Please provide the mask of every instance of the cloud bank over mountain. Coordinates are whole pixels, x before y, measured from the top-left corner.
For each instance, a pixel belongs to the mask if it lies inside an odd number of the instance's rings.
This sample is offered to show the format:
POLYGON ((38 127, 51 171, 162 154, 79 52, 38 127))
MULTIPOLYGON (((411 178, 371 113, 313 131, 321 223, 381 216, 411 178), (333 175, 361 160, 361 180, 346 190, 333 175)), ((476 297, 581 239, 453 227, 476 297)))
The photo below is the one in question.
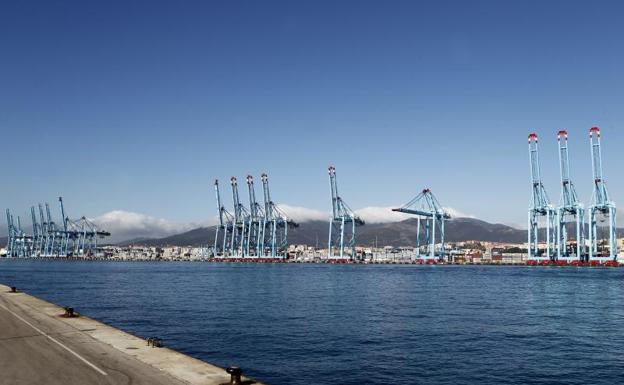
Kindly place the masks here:
POLYGON ((106 241, 115 242, 131 239, 142 238, 157 238, 180 233, 199 227, 215 224, 217 218, 203 223, 197 222, 180 223, 139 213, 120 210, 114 210, 92 219, 95 224, 101 228, 111 232, 112 236, 106 241))
MULTIPOLYGON (((195 222, 179 222, 135 212, 120 210, 114 210, 92 219, 99 227, 111 232, 112 236, 106 241, 113 242, 118 242, 131 239, 144 238, 160 238, 185 232, 197 228, 215 225, 218 221, 216 216, 205 221, 195 222)), ((360 216, 369 224, 398 222, 410 218, 410 215, 391 211, 391 207, 376 207, 372 206, 355 210, 356 214, 360 216)), ((296 221, 302 223, 312 221, 327 221, 332 213, 324 211, 298 206, 284 204, 279 206, 285 214, 296 221)), ((472 217, 452 208, 444 208, 454 217, 472 217)))

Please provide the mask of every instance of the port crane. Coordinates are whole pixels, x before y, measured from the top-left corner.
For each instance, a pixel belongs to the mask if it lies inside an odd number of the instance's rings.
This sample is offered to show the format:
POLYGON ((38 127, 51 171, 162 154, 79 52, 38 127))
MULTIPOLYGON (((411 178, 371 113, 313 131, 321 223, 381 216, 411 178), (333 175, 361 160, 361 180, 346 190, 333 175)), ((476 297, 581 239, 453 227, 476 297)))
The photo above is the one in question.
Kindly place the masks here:
POLYGON ((425 188, 415 197, 403 206, 399 208, 392 209, 392 211, 410 214, 417 216, 416 251, 416 258, 431 259, 443 259, 445 256, 445 221, 451 218, 441 205, 435 196, 429 188, 425 188), (421 245, 421 232, 424 236, 424 241, 421 245), (424 252, 422 256, 420 252, 422 247, 424 252), (441 246, 436 247, 437 243, 441 246))
POLYGON ((225 207, 222 203, 221 198, 218 179, 215 179, 214 185, 217 203, 219 223, 217 224, 216 229, 214 243, 214 257, 220 254, 225 256, 231 242, 227 242, 233 234, 234 222, 234 217, 225 207), (222 231, 222 238, 220 241, 219 235, 222 231))
POLYGON ((57 240, 60 236, 59 230, 56 224, 52 219, 50 208, 48 203, 45 203, 46 214, 47 220, 47 232, 45 250, 44 256, 59 256, 60 251, 57 246, 58 246, 57 240))
POLYGON ((7 247, 7 257, 16 257, 16 246, 17 232, 13 222, 13 217, 9 209, 6 209, 7 225, 8 230, 7 247))
POLYGON ((265 219, 264 209, 256 200, 254 184, 252 175, 248 175, 246 179, 248 187, 249 199, 249 212, 247 228, 247 234, 245 255, 251 256, 253 251, 253 256, 260 256, 262 249, 262 240, 261 242, 264 227, 265 219))
POLYGON ((329 221, 328 252, 328 258, 333 259, 337 258, 341 259, 345 259, 345 247, 349 249, 350 254, 349 259, 356 259, 355 245, 356 241, 356 227, 366 224, 363 220, 353 212, 343 200, 338 193, 336 174, 336 169, 333 165, 328 168, 332 202, 332 216, 329 221), (337 256, 334 255, 334 248, 338 246, 337 256), (351 228, 350 233, 346 228, 349 223, 351 228))
POLYGON ((22 229, 21 220, 18 215, 16 225, 9 209, 6 210, 9 233, 7 251, 8 257, 28 257, 53 256, 57 257, 82 256, 92 256, 97 255, 98 245, 98 239, 110 236, 110 232, 99 229, 96 224, 89 220, 84 216, 77 220, 72 220, 65 215, 62 197, 59 197, 60 209, 63 220, 63 227, 57 226, 52 219, 49 204, 45 204, 47 217, 44 213, 42 204, 38 204, 39 220, 37 218, 35 206, 31 206, 32 235, 28 234, 22 229))
POLYGON ((7 253, 7 257, 19 258, 28 257, 30 256, 33 249, 33 237, 25 233, 22 227, 20 216, 17 216, 17 224, 15 223, 15 219, 8 208, 6 211, 8 235, 7 240, 7 245, 6 249, 7 253))
POLYGON ((231 238, 231 246, 230 248, 233 254, 240 256, 245 256, 245 251, 247 247, 246 243, 247 225, 250 215, 249 211, 241 202, 239 197, 237 179, 236 177, 232 176, 230 180, 231 181, 233 205, 234 209, 234 220, 231 238))
POLYGON ((33 237, 32 250, 31 252, 33 256, 39 256, 41 253, 41 246, 43 243, 43 231, 42 224, 38 222, 36 216, 35 207, 31 205, 31 215, 32 223, 33 237))
POLYGON ((559 160, 561 184, 561 192, 559 204, 557 208, 557 238, 556 242, 557 250, 557 259, 569 259, 574 258, 582 262, 586 256, 585 247, 585 210, 583 205, 578 199, 575 187, 570 176, 570 170, 568 144, 568 132, 565 130, 559 130, 557 136, 559 152, 559 160), (574 256, 571 250, 567 247, 568 239, 568 225, 574 225, 576 236, 575 238, 576 244, 574 256))
POLYGON ((281 256, 286 258, 288 245, 288 232, 289 228, 295 228, 299 226, 295 221, 289 218, 271 198, 269 184, 269 179, 267 174, 263 173, 261 177, 263 188, 264 218, 263 217, 262 233, 260 239, 260 248, 262 255, 274 258, 281 256))
POLYGON ((616 260, 617 256, 616 223, 616 207, 614 202, 610 200, 603 174, 602 166, 601 145, 601 133, 599 127, 592 127, 589 131, 591 151, 593 178, 593 190, 589 210, 589 258, 593 260, 616 260), (608 246, 608 250, 599 251, 598 232, 598 221, 600 216, 606 222, 607 238, 608 246))
POLYGON ((536 133, 531 133, 528 137, 532 190, 532 196, 528 212, 528 252, 529 260, 535 260, 539 259, 554 260, 555 255, 554 236, 556 211, 551 204, 541 179, 538 150, 538 137, 536 133), (539 223, 541 218, 545 221, 545 249, 540 251, 539 244, 539 223))

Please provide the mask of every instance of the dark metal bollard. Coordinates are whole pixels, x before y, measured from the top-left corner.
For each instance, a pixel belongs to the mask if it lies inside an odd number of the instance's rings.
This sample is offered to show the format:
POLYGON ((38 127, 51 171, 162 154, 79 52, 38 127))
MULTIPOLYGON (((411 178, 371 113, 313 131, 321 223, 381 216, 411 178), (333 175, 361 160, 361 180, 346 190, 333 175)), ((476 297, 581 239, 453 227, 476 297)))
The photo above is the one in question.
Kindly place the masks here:
POLYGON ((163 346, 162 341, 160 338, 155 337, 151 337, 147 339, 147 345, 150 346, 154 347, 159 348, 163 346))
POLYGON ((12 293, 16 293, 17 291, 16 287, 12 286, 10 289, 11 294, 12 293))
POLYGON ((72 318, 77 316, 75 312, 73 307, 64 307, 65 312, 63 315, 63 316, 68 318, 72 318))
POLYGON ((229 385, 238 385, 242 384, 241 378, 242 372, 241 368, 239 367, 233 366, 226 369, 226 372, 231 375, 231 379, 230 380, 229 385))

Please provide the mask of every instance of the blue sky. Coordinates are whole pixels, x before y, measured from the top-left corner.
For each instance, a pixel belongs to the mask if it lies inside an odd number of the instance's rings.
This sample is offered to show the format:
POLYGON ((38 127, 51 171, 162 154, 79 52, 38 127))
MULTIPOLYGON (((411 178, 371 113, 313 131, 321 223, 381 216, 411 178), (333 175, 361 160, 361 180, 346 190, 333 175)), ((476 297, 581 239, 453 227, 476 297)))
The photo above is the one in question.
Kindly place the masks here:
POLYGON ((269 172, 274 200, 288 205, 326 212, 330 209, 327 165, 336 165, 341 196, 354 208, 387 207, 406 202, 423 187, 431 187, 443 205, 489 221, 524 224, 530 191, 526 136, 531 130, 540 133, 542 166, 546 186, 553 201, 558 201, 558 170, 555 134, 559 128, 569 129, 572 173, 581 198, 588 202, 591 184, 588 130, 593 124, 602 127, 605 175, 616 204, 624 197, 624 182, 620 177, 619 150, 624 143, 624 77, 621 70, 624 57, 623 2, 524 1, 402 1, 380 2, 350 1, 212 1, 158 2, 26 1, 0 4, 0 124, 3 148, 1 205, 23 214, 32 204, 64 195, 71 215, 96 217, 119 209, 179 223, 204 223, 215 215, 213 180, 269 172))

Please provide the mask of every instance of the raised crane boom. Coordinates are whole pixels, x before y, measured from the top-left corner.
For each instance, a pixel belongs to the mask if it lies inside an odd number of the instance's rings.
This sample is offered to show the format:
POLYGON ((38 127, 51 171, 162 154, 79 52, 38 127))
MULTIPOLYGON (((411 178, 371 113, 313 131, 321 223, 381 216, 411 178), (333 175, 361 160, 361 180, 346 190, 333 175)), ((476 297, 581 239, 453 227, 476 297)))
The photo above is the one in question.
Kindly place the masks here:
POLYGON ((532 191, 532 199, 531 208, 545 212, 550 207, 550 201, 542 182, 541 177, 539 161, 538 144, 538 138, 537 134, 533 133, 528 136, 529 142, 530 163, 531 169, 532 191))

